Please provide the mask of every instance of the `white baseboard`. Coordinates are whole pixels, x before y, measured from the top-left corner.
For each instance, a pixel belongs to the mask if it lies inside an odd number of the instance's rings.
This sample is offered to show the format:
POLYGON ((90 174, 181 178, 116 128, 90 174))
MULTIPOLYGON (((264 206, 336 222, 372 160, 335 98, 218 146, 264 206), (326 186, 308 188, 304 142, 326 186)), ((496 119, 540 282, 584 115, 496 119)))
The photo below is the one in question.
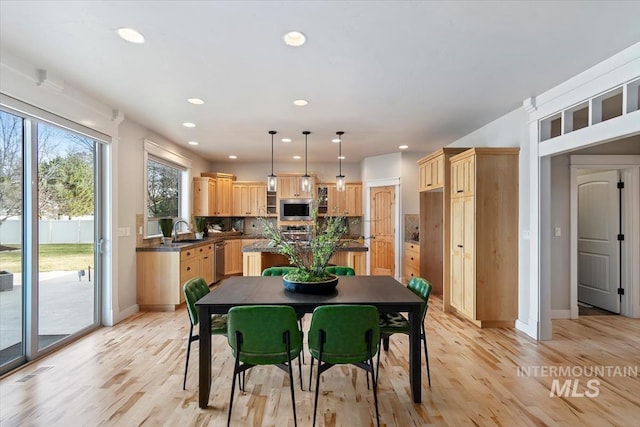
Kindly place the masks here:
POLYGON ((570 309, 561 309, 553 310, 552 308, 551 313, 551 319, 570 319, 572 318, 570 309))
POLYGON ((105 324, 105 326, 113 326, 123 320, 139 312, 139 308, 138 304, 135 304, 126 309, 116 313, 114 312, 112 317, 113 319, 113 323, 111 324, 105 324))

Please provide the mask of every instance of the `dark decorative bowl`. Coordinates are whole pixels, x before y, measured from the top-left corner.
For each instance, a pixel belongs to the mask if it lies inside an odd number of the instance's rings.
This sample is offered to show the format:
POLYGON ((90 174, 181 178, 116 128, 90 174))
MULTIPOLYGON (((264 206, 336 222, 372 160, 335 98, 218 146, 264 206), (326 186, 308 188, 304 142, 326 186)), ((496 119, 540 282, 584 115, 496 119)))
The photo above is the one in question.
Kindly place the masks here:
POLYGON ((330 275, 332 278, 325 281, 317 282, 299 282, 287 280, 287 274, 282 279, 285 290, 298 293, 315 294, 329 294, 334 292, 338 282, 338 276, 330 275))

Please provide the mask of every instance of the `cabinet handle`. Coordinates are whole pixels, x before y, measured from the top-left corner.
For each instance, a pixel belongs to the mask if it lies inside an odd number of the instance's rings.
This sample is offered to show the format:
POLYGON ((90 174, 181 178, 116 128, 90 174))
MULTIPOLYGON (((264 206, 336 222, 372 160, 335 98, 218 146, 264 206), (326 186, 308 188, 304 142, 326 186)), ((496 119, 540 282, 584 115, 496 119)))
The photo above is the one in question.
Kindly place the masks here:
POLYGON ((457 190, 457 193, 461 193, 465 190, 457 190))
POLYGON ((428 184, 426 185, 428 186, 432 186, 432 184, 430 183, 428 184))
POLYGON ((411 256, 410 260, 414 260, 413 256, 412 258, 411 256))
POLYGON ((186 255, 189 256, 191 255, 191 252, 189 251, 187 251, 186 255))
POLYGON ((459 248, 463 248, 463 245, 459 245, 458 243, 457 247, 459 248))
POLYGON ((190 271, 191 269, 191 267, 187 267, 187 269, 185 270, 190 271))

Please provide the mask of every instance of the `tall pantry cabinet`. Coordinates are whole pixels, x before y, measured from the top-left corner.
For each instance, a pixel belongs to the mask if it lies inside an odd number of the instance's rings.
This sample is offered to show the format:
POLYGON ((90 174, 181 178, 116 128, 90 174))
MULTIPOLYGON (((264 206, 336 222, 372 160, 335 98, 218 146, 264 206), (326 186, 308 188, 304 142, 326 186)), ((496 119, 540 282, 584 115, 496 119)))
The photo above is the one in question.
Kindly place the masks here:
POLYGON ((467 318, 480 327, 513 327, 517 318, 518 296, 518 148, 473 148, 450 158, 451 185, 450 190, 450 306, 453 311, 467 318))

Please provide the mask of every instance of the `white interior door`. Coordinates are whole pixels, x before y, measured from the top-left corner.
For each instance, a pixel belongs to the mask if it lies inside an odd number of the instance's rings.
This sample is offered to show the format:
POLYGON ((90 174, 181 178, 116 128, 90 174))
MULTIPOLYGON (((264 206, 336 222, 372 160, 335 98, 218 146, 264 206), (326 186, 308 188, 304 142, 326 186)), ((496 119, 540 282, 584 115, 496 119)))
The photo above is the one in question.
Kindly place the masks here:
POLYGON ((619 285, 619 256, 619 244, 617 238, 619 231, 619 207, 617 183, 619 179, 619 172, 615 170, 578 176, 578 301, 592 305, 616 313, 620 313, 620 297, 617 292, 619 285))

